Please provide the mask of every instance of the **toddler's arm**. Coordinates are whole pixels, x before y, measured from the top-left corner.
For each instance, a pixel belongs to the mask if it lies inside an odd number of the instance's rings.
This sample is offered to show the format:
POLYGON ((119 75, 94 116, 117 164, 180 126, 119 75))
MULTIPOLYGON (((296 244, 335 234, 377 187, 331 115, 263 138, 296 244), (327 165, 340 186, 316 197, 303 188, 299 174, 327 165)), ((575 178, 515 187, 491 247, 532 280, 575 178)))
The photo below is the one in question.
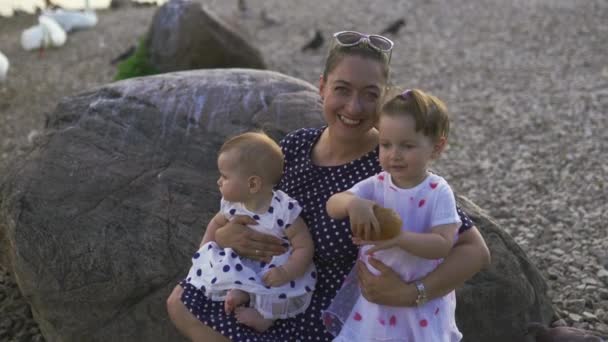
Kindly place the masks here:
POLYGON ((203 246, 206 242, 215 241, 215 233, 218 228, 222 227, 228 223, 228 221, 222 213, 218 212, 212 219, 208 224, 202 240, 199 246, 203 246))
POLYGON ((373 209, 376 203, 370 200, 360 198, 350 192, 346 191, 332 195, 326 205, 326 209, 330 217, 334 219, 343 219, 348 216, 350 220, 351 227, 354 236, 370 239, 372 230, 378 234, 380 231, 379 223, 375 216, 373 209))
POLYGON ((302 276, 308 269, 312 262, 314 251, 314 246, 312 238, 305 223, 301 217, 298 217, 289 228, 285 230, 287 236, 292 246, 292 253, 285 264, 277 267, 273 268, 264 275, 263 279, 267 286, 279 286, 302 276))
POLYGON ((394 247, 398 247, 416 256, 428 259, 434 259, 445 258, 449 253, 454 243, 454 239, 460 225, 460 223, 440 225, 432 228, 430 233, 418 233, 406 231, 402 231, 398 236, 390 240, 378 241, 370 241, 353 238, 353 242, 358 245, 375 245, 367 251, 366 254, 372 254, 377 251, 394 247))
POLYGON ((418 233, 403 231, 400 237, 399 247, 412 254, 423 258, 434 259, 445 258, 449 253, 454 243, 454 241, 457 231, 460 226, 460 223, 453 223, 436 226, 431 229, 431 233, 418 233))

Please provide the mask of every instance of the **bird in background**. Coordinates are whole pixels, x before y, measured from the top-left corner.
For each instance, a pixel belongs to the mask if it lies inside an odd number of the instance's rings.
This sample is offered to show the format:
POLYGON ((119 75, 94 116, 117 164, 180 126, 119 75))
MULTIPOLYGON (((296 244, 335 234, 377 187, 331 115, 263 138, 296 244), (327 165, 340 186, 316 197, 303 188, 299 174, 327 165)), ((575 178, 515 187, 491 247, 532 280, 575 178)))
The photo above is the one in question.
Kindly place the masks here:
POLYGON ((110 64, 113 65, 114 65, 128 58, 134 54, 136 50, 136 46, 135 45, 131 45, 129 48, 118 56, 111 60, 110 64))
POLYGON ((21 45, 26 50, 31 50, 38 49, 41 56, 45 47, 58 47, 64 45, 67 39, 67 35, 65 31, 54 19, 41 14, 38 18, 39 24, 29 28, 22 32, 21 37, 21 45))
POLYGON ((323 44, 324 43, 324 39, 320 30, 316 29, 315 32, 314 36, 307 44, 302 47, 301 51, 303 52, 310 49, 311 50, 316 50, 320 48, 323 44))
POLYGON ((0 83, 2 83, 6 80, 9 67, 10 66, 8 58, 0 51, 0 83))
POLYGON ((603 339, 584 330, 571 327, 561 326, 549 328, 541 323, 534 322, 526 324, 526 335, 530 335, 534 337, 536 342, 605 342, 603 339))
POLYGON ((266 9, 262 9, 260 13, 260 18, 264 26, 264 27, 268 27, 273 26, 280 24, 280 20, 267 13, 266 9))
POLYGON ((390 24, 383 30, 381 32, 382 35, 390 34, 393 35, 397 34, 400 29, 406 24, 405 19, 401 18, 394 21, 390 24))
POLYGON ((242 17, 247 17, 249 14, 249 9, 247 5, 245 0, 238 0, 237 4, 238 14, 239 12, 242 17))
MULTIPOLYGON (((47 9, 42 12, 42 15, 52 18, 68 33, 79 29, 83 29, 95 26, 97 24, 98 20, 96 13, 90 8, 90 0, 84 0, 84 11, 72 10, 65 10, 60 8, 56 9, 47 9)), ((50 0, 46 0, 49 4, 50 0)))

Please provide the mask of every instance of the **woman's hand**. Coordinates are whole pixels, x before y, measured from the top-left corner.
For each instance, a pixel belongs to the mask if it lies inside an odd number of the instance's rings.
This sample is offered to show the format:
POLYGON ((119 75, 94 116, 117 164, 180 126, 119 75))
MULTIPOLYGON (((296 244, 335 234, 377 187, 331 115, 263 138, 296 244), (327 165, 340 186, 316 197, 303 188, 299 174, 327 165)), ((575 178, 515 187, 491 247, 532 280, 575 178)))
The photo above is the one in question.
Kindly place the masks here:
POLYGON ((235 217, 223 227, 219 228, 215 233, 215 240, 218 245, 223 248, 232 248, 242 257, 244 257, 259 261, 270 262, 273 256, 279 255, 286 252, 287 248, 282 245, 284 241, 274 236, 261 233, 246 227, 246 225, 254 225, 258 222, 248 216, 242 216, 240 215, 235 217))
POLYGON ((371 239, 373 230, 377 234, 381 233, 379 223, 374 213, 373 209, 376 204, 372 201, 354 197, 351 201, 346 209, 350 220, 351 228, 355 237, 367 240, 371 239))
POLYGON ((376 259, 369 257, 369 263, 381 273, 377 275, 372 274, 362 261, 357 261, 357 270, 359 285, 362 295, 369 301, 377 304, 391 306, 399 306, 403 307, 416 305, 417 292, 414 285, 410 285, 403 281, 397 273, 383 263, 376 259))

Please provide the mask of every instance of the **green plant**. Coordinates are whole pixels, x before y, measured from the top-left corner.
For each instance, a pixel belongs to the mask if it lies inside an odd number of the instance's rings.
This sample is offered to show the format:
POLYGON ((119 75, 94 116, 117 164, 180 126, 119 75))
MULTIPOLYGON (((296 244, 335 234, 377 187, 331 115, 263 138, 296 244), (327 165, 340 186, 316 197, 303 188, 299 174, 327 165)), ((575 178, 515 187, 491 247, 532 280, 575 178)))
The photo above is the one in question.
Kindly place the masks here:
POLYGON ((152 66, 148 60, 148 53, 145 42, 146 38, 141 39, 135 52, 130 57, 123 61, 117 66, 118 70, 117 74, 114 79, 117 81, 135 77, 158 74, 159 72, 152 66))

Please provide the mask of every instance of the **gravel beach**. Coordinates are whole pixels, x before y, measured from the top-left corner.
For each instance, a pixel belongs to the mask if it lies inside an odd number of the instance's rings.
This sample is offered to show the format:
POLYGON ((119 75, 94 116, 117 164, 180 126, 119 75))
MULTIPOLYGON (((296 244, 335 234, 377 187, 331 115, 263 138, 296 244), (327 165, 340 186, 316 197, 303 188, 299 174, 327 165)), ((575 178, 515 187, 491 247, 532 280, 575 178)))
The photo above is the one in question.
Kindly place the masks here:
MULTIPOLYGON (((317 84, 331 32, 348 29, 364 32, 380 32, 393 21, 403 17, 406 23, 397 34, 388 36, 396 42, 392 60, 392 81, 396 84, 424 89, 445 100, 453 116, 453 129, 448 150, 435 167, 452 185, 458 193, 468 197, 485 210, 515 239, 546 278, 562 324, 586 329, 608 336, 608 150, 608 2, 601 0, 572 1, 568 0, 414 0, 408 1, 386 0, 348 2, 337 0, 293 1, 267 0, 247 1, 249 12, 246 17, 237 17, 237 0, 199 0, 208 8, 237 22, 263 54, 269 68, 317 84), (313 35, 318 28, 326 38, 321 50, 301 52, 301 48, 313 35), (271 26, 261 19, 263 13, 279 22, 271 26)), ((0 84, 0 171, 11 163, 11 159, 25 152, 44 125, 45 115, 53 110, 60 99, 112 81, 117 69, 109 63, 145 35, 156 7, 128 7, 98 12, 99 22, 95 28, 70 34, 65 46, 40 53, 23 51, 19 43, 21 31, 36 23, 36 16, 22 14, 11 18, 0 18, 0 50, 12 61, 7 83, 0 84)), ((6 268, 0 268, 0 341, 44 341, 26 303, 6 268)))

